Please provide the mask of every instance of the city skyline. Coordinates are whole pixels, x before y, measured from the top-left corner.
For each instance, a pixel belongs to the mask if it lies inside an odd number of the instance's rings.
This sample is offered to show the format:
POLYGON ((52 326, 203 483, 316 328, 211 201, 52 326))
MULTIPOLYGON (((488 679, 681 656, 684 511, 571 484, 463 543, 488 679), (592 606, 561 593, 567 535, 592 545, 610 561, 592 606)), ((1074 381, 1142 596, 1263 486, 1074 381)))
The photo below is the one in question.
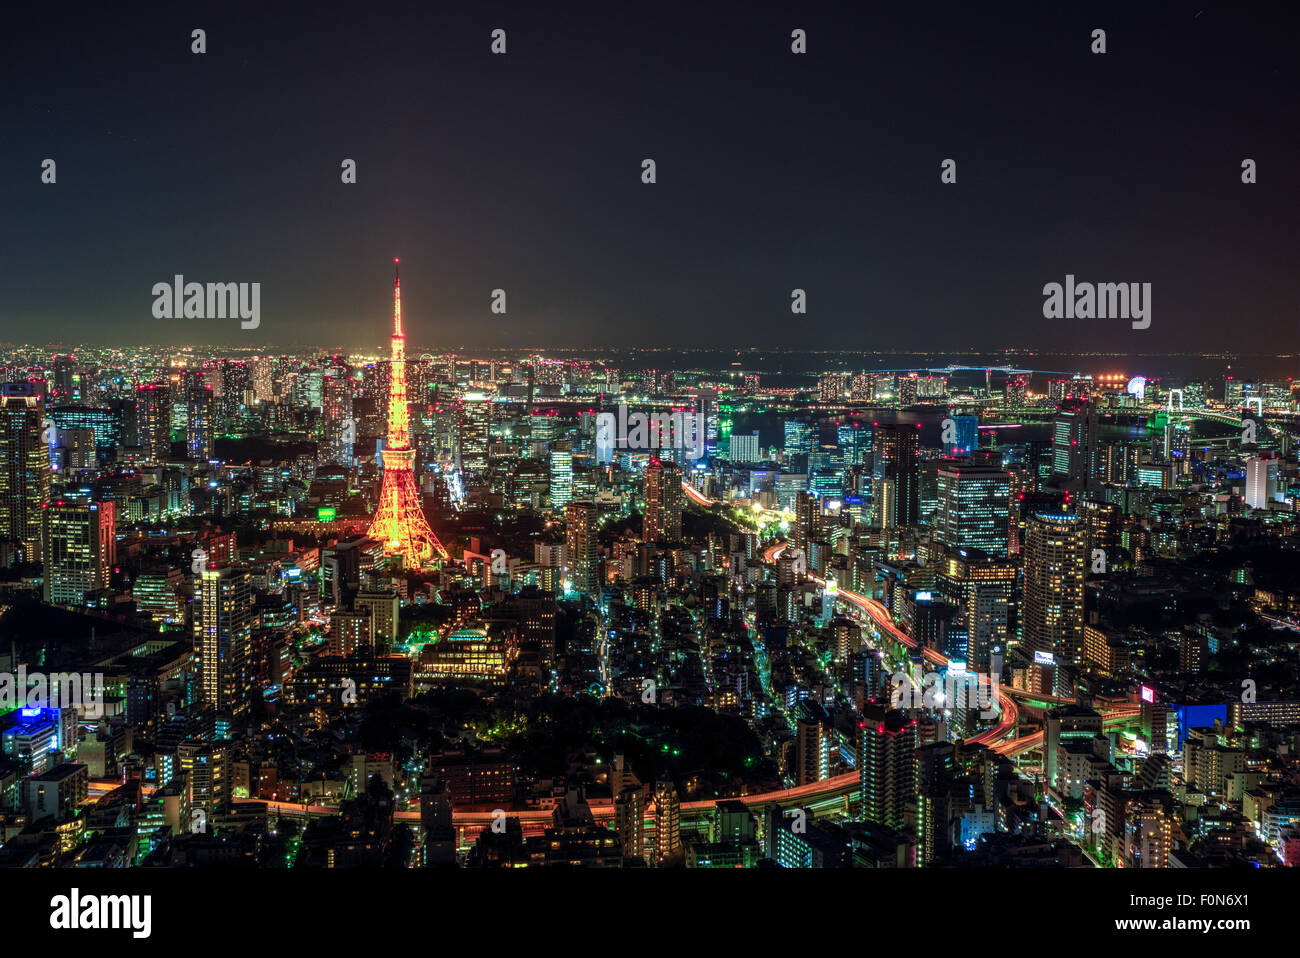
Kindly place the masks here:
MULTIPOLYGON (((437 6, 401 0, 353 8, 232 5, 11 12, 0 45, 12 89, 0 167, 0 876, 11 874, 14 931, 188 942, 210 913, 264 942, 390 948, 480 929, 495 946, 572 926, 599 941, 614 923, 583 905, 635 887, 727 889, 699 904, 757 903, 730 924, 767 935, 852 892, 885 914, 815 938, 833 948, 868 948, 882 922, 933 948, 933 913, 949 902, 955 940, 1013 949, 1100 932, 1284 930, 1300 846, 1300 252, 1299 6, 1208 3, 794 4, 437 6), (454 906, 430 919, 401 905, 424 899, 454 906)), ((657 946, 675 949, 672 914, 642 921, 657 946)))
POLYGON ((1300 721, 1296 564, 1300 382, 1223 371, 1154 377, 975 364, 869 369, 827 350, 796 354, 811 370, 773 375, 722 352, 659 351, 650 365, 533 352, 518 359, 412 354, 395 262, 388 356, 254 355, 168 349, 0 349, 0 595, 0 775, 12 782, 0 865, 30 865, 42 836, 83 826, 51 864, 155 868, 239 858, 249 868, 1000 868, 1015 862, 1050 868, 1295 867, 1300 858, 1300 800, 1284 738, 1300 721))

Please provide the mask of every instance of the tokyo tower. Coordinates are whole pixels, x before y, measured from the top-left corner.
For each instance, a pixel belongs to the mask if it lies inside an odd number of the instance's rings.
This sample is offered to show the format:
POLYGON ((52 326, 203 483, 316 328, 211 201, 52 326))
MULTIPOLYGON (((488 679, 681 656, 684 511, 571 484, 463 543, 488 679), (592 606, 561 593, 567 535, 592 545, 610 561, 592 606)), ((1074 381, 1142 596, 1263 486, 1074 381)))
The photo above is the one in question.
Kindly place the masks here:
POLYGON ((408 568, 428 568, 435 552, 444 560, 450 559, 448 553, 429 526, 422 510, 413 470, 415 451, 411 448, 405 374, 404 337, 401 320, 399 260, 395 259, 394 326, 391 342, 391 363, 387 442, 383 451, 383 480, 379 506, 368 532, 369 537, 382 541, 385 555, 401 555, 408 568))

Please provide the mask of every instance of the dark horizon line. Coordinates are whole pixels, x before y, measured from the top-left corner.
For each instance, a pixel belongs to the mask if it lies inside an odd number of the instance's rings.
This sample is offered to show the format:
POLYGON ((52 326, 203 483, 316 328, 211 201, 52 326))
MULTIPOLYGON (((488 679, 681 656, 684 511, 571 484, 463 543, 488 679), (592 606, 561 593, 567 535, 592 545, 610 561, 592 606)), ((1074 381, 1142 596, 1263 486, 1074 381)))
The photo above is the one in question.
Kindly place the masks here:
MULTIPOLYGON (((468 346, 464 345, 432 347, 412 344, 408 339, 408 358, 413 350, 444 353, 456 350, 470 350, 513 353, 536 352, 701 352, 746 354, 771 353, 802 355, 928 355, 932 356, 1021 355, 1088 357, 1192 358, 1225 360, 1264 358, 1282 360, 1300 357, 1300 353, 1199 351, 1195 350, 1139 352, 1125 350, 1065 349, 1057 347, 999 347, 937 350, 922 348, 867 349, 863 348, 821 349, 774 346, 736 348, 732 346, 671 345, 592 345, 523 344, 508 346, 468 346)), ((194 350, 201 349, 248 351, 279 349, 312 350, 325 353, 369 350, 388 351, 390 344, 360 345, 333 344, 325 346, 302 343, 254 343, 246 345, 223 343, 164 344, 154 343, 113 344, 87 341, 34 343, 14 343, 0 341, 0 350, 73 348, 194 350)))

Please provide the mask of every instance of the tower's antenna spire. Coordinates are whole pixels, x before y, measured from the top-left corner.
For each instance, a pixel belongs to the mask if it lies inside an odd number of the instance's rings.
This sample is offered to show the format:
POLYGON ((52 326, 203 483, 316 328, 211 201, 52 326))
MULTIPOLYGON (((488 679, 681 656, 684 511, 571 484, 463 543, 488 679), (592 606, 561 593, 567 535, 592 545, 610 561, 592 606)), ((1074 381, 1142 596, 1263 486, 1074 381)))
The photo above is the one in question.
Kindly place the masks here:
POLYGON ((403 336, 401 321, 400 288, 399 258, 394 258, 395 268, 394 307, 394 336, 399 337, 403 336))

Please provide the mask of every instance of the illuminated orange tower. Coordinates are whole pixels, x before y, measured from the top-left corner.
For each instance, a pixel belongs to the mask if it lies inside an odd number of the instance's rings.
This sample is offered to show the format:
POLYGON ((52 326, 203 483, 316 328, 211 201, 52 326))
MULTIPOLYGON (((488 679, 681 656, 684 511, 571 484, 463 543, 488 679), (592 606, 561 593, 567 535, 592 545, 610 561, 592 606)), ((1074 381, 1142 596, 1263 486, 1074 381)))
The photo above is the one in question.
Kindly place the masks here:
POLYGON ((387 442, 383 451, 383 481, 379 506, 368 532, 369 537, 382 541, 385 555, 401 554, 408 568, 425 568, 431 565, 435 551, 445 561, 449 554, 432 531, 423 513, 413 470, 414 451, 410 442, 405 370, 404 337, 401 320, 399 260, 395 259, 394 326, 391 342, 391 363, 387 442))

